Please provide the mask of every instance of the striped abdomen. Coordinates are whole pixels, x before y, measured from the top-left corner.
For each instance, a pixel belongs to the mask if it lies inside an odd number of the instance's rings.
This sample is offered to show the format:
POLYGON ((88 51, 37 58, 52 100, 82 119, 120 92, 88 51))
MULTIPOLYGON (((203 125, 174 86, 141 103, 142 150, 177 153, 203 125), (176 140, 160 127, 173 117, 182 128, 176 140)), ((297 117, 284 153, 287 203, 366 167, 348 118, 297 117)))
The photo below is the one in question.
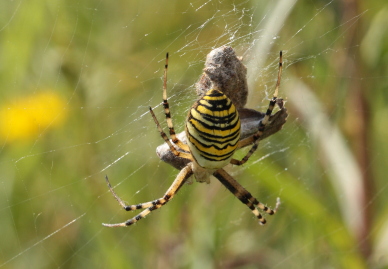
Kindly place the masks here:
POLYGON ((212 88, 200 99, 194 104, 189 113, 186 124, 186 134, 188 139, 188 143, 191 153, 196 161, 201 167, 209 169, 216 169, 221 168, 228 164, 237 146, 240 136, 240 121, 237 110, 229 98, 221 92, 212 88))

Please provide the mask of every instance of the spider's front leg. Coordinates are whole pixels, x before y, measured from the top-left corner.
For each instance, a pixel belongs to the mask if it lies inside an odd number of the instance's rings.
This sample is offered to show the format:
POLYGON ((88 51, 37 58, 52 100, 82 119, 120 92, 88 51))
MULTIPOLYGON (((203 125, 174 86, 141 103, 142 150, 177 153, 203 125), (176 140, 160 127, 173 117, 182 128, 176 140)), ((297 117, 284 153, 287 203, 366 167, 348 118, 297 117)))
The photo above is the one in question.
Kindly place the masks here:
POLYGON ((276 213, 280 204, 280 200, 278 197, 275 209, 273 210, 269 208, 259 201, 254 197, 231 176, 223 169, 218 169, 213 175, 230 191, 243 203, 247 205, 251 210, 254 215, 259 219, 260 224, 264 225, 266 222, 265 218, 260 213, 257 208, 262 210, 270 215, 272 215, 276 213))
POLYGON ((135 210, 147 208, 160 203, 160 199, 156 199, 156 200, 139 204, 135 205, 128 205, 116 194, 109 181, 108 176, 105 177, 109 189, 112 194, 114 197, 119 203, 124 210, 129 211, 133 211, 135 210))
POLYGON ((170 187, 166 192, 163 197, 149 202, 143 203, 136 205, 126 205, 117 195, 112 188, 107 177, 106 178, 109 188, 115 198, 123 208, 128 211, 147 208, 134 217, 126 221, 121 223, 111 224, 103 224, 104 226, 109 227, 125 227, 131 225, 135 223, 141 219, 146 217, 150 213, 166 204, 179 190, 185 182, 193 173, 192 167, 192 163, 190 163, 182 169, 170 187))

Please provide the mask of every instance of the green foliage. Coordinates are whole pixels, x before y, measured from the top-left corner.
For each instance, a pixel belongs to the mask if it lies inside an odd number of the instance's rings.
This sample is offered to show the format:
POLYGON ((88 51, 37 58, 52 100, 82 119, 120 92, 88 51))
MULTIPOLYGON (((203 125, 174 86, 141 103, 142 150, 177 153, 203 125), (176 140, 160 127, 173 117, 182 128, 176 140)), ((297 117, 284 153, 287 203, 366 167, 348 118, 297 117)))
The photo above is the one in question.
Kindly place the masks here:
POLYGON ((264 1, 56 1, 33 0, 29 1, 5 1, 1 3, 0 28, 0 85, 2 89, 0 104, 0 228, 0 268, 344 268, 384 268, 388 265, 386 240, 388 236, 387 207, 386 158, 388 150, 386 120, 387 110, 387 71, 388 47, 386 26, 388 6, 380 1, 300 1, 295 3, 275 37, 265 45, 269 52, 261 69, 256 69, 255 45, 265 38, 265 22, 274 16, 275 4, 264 1), (267 226, 259 226, 248 209, 214 179, 210 185, 196 183, 185 185, 169 204, 132 227, 109 229, 100 224, 126 221, 135 214, 121 209, 109 192, 104 179, 106 173, 119 196, 132 204, 160 198, 179 172, 158 159, 154 151, 162 141, 148 112, 148 106, 153 106, 162 125, 166 126, 160 104, 164 54, 170 52, 168 95, 176 129, 182 132, 185 115, 195 99, 194 84, 199 77, 207 53, 221 45, 230 45, 251 64, 248 78, 255 108, 264 110, 276 80, 278 50, 284 50, 284 67, 280 95, 284 98, 290 115, 283 130, 263 141, 247 165, 231 169, 235 178, 259 200, 273 206, 278 196, 283 202, 275 216, 266 216, 267 226))

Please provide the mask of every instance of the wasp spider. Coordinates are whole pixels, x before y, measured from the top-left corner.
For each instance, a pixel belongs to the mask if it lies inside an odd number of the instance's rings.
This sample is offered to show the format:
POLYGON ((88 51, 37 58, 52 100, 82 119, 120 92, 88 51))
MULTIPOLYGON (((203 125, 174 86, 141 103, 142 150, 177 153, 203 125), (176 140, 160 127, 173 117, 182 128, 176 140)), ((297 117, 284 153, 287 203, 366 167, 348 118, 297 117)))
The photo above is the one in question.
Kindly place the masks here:
POLYGON ((173 154, 178 157, 189 160, 187 165, 183 167, 170 187, 161 198, 151 201, 134 205, 127 205, 120 199, 111 186, 107 176, 106 180, 109 188, 115 198, 126 211, 145 209, 139 214, 125 222, 114 224, 102 224, 109 227, 129 226, 144 218, 153 211, 161 207, 171 200, 190 176, 194 175, 197 181, 209 183, 211 174, 215 177, 243 203, 247 205, 252 212, 258 219, 260 224, 265 224, 266 220, 261 214, 258 209, 272 215, 276 212, 280 203, 279 198, 273 211, 255 198, 222 168, 229 164, 238 165, 244 164, 257 149, 260 138, 276 104, 282 69, 282 51, 280 54, 278 76, 274 94, 270 102, 264 118, 259 125, 258 132, 247 138, 240 140, 240 121, 237 109, 229 98, 218 89, 213 87, 193 105, 189 112, 186 122, 187 145, 178 139, 175 132, 167 99, 167 84, 168 52, 166 56, 166 62, 164 71, 163 90, 163 105, 171 139, 171 141, 161 127, 151 107, 149 109, 159 132, 173 154), (253 145, 244 158, 237 160, 232 158, 235 151, 248 145, 253 145))

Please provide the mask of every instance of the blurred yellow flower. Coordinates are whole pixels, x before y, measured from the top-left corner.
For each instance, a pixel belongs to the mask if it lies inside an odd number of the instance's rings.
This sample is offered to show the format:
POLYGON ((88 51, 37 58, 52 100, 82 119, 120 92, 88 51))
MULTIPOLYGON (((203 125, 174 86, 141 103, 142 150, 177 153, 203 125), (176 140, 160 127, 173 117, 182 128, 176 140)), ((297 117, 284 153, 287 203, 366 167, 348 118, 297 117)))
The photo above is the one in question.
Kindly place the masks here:
POLYGON ((60 125, 65 120, 67 113, 65 100, 56 93, 47 91, 35 94, 31 96, 20 98, 0 107, 0 139, 7 142, 13 142, 23 140, 27 140, 36 136, 36 135, 45 133, 48 129, 60 125))

